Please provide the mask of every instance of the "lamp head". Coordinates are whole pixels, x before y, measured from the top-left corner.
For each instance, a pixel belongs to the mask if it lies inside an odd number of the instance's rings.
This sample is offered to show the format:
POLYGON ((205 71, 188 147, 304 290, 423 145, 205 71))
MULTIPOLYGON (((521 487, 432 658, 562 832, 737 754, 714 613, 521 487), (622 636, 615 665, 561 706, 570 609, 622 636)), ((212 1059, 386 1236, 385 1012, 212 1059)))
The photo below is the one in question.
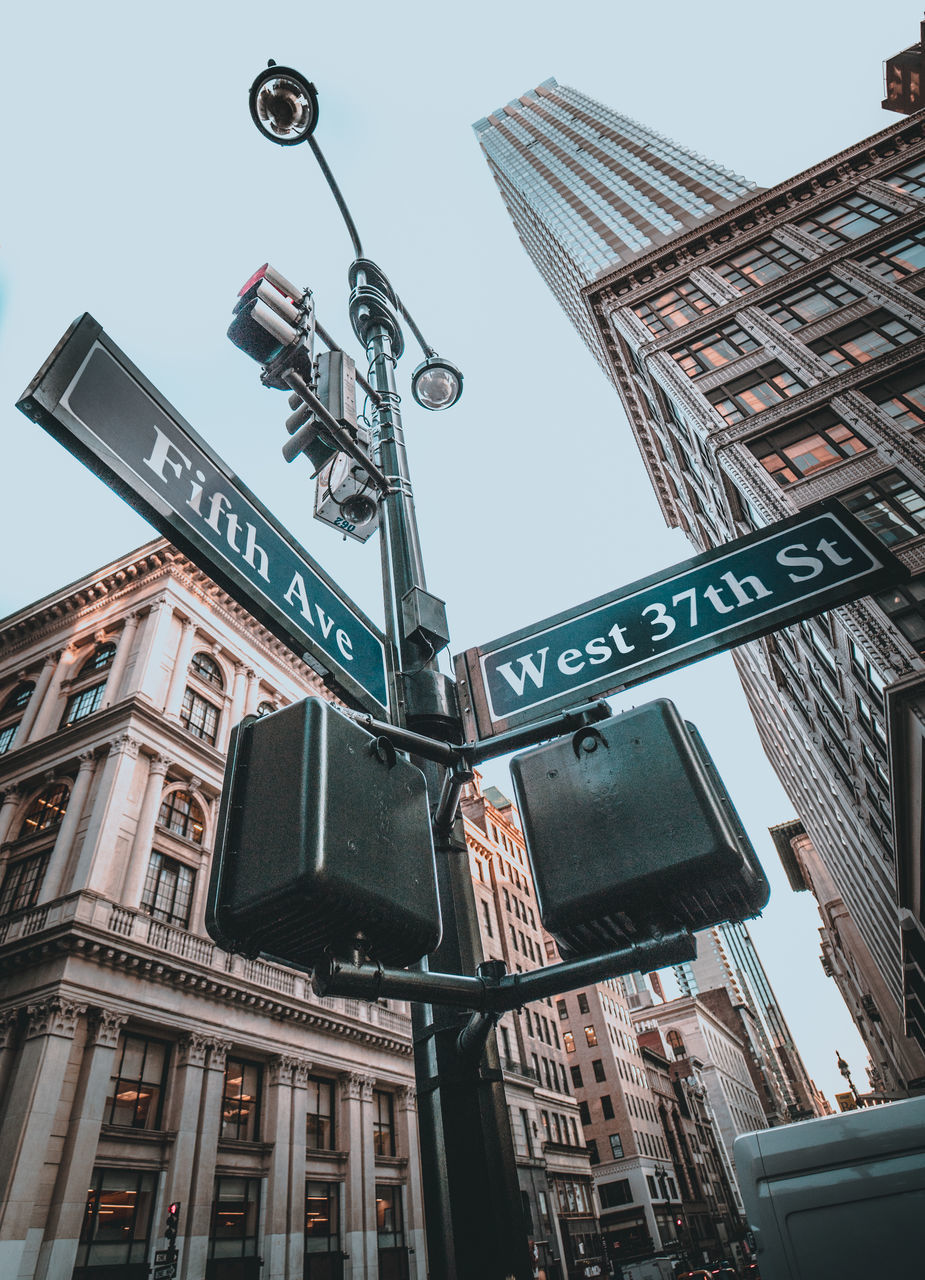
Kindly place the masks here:
POLYGON ((340 504, 340 509, 344 517, 353 524, 359 527, 369 522, 375 515, 377 510, 375 501, 369 496, 361 492, 350 496, 340 504))
POLYGON ((431 354, 416 368, 412 376, 412 394, 416 402, 423 407, 433 411, 443 410, 453 405, 459 398, 462 392, 463 376, 460 370, 449 361, 435 354, 431 354))
POLYGON ((318 119, 318 100, 316 87, 294 69, 277 65, 271 59, 267 67, 252 83, 249 98, 250 111, 255 124, 263 135, 279 145, 293 145, 304 141, 314 132, 318 119))

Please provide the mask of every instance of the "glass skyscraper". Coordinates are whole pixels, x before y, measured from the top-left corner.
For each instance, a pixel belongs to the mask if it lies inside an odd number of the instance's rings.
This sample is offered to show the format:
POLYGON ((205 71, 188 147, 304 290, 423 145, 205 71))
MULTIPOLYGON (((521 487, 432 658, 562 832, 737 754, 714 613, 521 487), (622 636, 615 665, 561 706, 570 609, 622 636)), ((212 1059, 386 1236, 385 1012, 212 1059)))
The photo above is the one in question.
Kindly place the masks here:
POLYGON ((752 183, 551 77, 472 126, 525 249, 602 367, 610 373, 598 338, 580 291, 601 272, 659 245, 698 223, 729 208, 755 189, 752 183))

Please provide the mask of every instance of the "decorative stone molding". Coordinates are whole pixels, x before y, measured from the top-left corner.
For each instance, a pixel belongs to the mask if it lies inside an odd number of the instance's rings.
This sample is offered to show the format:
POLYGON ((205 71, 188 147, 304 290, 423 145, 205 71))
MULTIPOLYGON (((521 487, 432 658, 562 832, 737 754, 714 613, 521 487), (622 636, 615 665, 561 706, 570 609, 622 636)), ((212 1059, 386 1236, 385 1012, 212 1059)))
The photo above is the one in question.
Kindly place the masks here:
POLYGON ((177 1043, 177 1062, 179 1067, 189 1066, 204 1067, 207 1053, 211 1043, 207 1037, 195 1032, 182 1034, 177 1043))
POLYGON ((839 607, 838 614, 849 633, 864 650, 884 675, 891 673, 898 677, 914 669, 909 657, 899 650, 896 636, 878 619, 872 606, 860 601, 839 607))
POLYGON ((25 1036, 27 1040, 38 1036, 57 1035, 67 1038, 73 1038, 76 1033, 78 1017, 86 1011, 87 1006, 59 996, 54 996, 40 1004, 28 1005, 26 1009, 27 1021, 25 1036))
POLYGON ((207 1040, 209 1051, 208 1069, 224 1071, 228 1052, 233 1046, 231 1041, 211 1037, 207 1040))
POLYGON ((0 1052, 12 1043, 19 1022, 20 1009, 9 1009, 0 1012, 0 1052))
POLYGON ((17 804, 23 797, 24 793, 20 785, 15 783, 7 785, 0 790, 0 805, 10 805, 17 804))
POLYGON ((109 743, 109 755, 114 756, 125 755, 132 759, 137 758, 140 747, 140 743, 128 734, 123 734, 109 743))
POLYGON ((289 1085, 293 1083, 294 1072, 299 1060, 293 1057, 285 1055, 278 1055, 270 1059, 267 1072, 268 1084, 272 1086, 289 1085))
POLYGON ((847 422, 860 428, 863 436, 872 437, 868 442, 879 446, 878 453, 885 459, 892 462, 903 461, 912 464, 917 476, 922 466, 922 450, 917 440, 901 428, 870 399, 857 391, 850 390, 832 398, 832 406, 847 422))
POLYGON ((118 1044, 120 1033, 128 1018, 127 1014, 103 1008, 92 1008, 88 1016, 88 1039, 91 1044, 104 1047, 115 1048, 118 1044))
POLYGON ((156 776, 165 776, 172 763, 170 758, 161 754, 157 754, 149 758, 149 774, 156 776))
POLYGON ((344 1077, 342 1089, 347 1100, 358 1100, 366 1102, 371 1101, 375 1081, 374 1077, 362 1073, 350 1072, 344 1077))
POLYGON ((302 1088, 307 1087, 309 1075, 312 1067, 311 1061, 304 1059, 293 1058, 293 1067, 292 1080, 293 1086, 302 1088))
POLYGON ((396 1096, 400 1110, 409 1111, 415 1111, 417 1107, 417 1091, 415 1087, 411 1085, 402 1085, 396 1091, 396 1096))

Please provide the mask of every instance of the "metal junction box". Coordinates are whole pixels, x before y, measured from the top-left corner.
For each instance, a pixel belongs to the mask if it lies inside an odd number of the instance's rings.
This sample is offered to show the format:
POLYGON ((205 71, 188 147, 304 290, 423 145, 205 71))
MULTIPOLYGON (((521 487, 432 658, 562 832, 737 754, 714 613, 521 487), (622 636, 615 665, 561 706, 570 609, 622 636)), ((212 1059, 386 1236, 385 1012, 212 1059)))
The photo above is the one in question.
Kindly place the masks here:
POLYGON ((327 951, 340 959, 351 956, 357 933, 363 933, 370 958, 388 966, 408 966, 435 949, 442 935, 428 801, 423 773, 322 699, 310 698, 271 715, 246 719, 232 731, 206 917, 208 932, 225 949, 253 955, 262 952, 297 966, 312 968, 327 951))
POLYGON ((566 959, 597 955, 664 932, 685 928, 695 931, 726 920, 740 920, 756 914, 766 903, 770 891, 758 861, 699 734, 684 723, 671 701, 657 700, 515 757, 510 766, 543 923, 566 959))

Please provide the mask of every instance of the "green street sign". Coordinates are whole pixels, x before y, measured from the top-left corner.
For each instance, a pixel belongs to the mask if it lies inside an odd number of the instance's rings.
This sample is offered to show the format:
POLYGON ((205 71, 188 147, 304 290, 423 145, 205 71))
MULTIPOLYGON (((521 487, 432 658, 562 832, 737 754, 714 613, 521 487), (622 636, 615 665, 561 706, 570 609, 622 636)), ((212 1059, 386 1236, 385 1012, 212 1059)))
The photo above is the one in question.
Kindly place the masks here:
POLYGON ((469 736, 483 740, 582 702, 608 695, 877 590, 908 576, 900 562, 856 519, 838 503, 830 500, 798 515, 457 656, 454 660, 469 736))

